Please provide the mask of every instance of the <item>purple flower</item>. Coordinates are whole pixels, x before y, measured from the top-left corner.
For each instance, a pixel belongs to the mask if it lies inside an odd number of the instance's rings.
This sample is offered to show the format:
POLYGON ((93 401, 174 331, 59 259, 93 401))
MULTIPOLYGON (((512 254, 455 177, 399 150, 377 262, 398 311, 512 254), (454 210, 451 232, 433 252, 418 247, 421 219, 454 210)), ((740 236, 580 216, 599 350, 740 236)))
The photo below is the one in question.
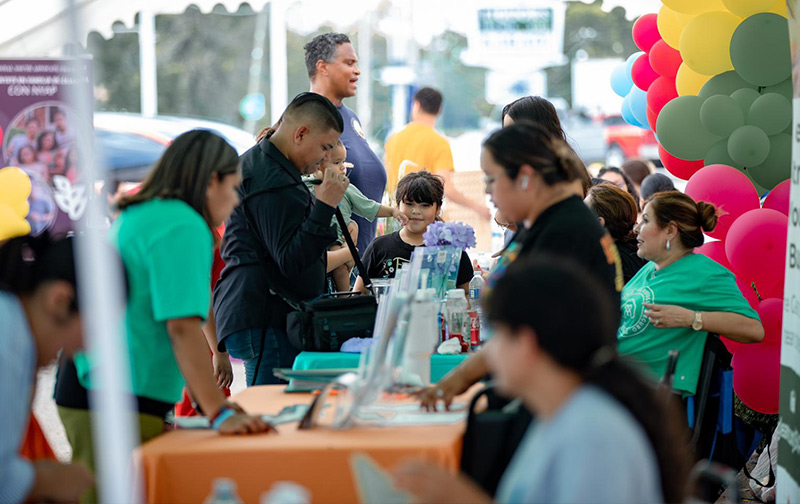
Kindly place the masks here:
POLYGON ((476 246, 476 241, 474 229, 469 225, 459 222, 434 222, 428 226, 427 232, 422 235, 426 246, 453 246, 463 250, 476 246))

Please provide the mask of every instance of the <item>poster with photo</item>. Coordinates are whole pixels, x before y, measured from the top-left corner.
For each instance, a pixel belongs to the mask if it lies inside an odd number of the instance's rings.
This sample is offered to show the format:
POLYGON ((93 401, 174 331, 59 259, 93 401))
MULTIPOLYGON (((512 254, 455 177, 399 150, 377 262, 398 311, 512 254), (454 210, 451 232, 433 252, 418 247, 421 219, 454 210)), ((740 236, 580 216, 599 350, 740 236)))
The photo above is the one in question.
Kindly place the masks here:
POLYGON ((792 63, 793 91, 793 125, 790 202, 788 231, 781 359, 780 421, 777 431, 778 435, 777 502, 800 502, 800 405, 798 401, 800 393, 800 0, 787 0, 792 63))
POLYGON ((80 115, 68 105, 73 92, 86 93, 91 104, 93 86, 92 61, 87 58, 65 59, 0 59, 0 169, 11 166, 21 168, 31 179, 31 194, 28 200, 30 208, 27 219, 31 226, 31 233, 37 235, 46 231, 58 235, 69 232, 84 215, 88 195, 88 183, 83 176, 85 163, 92 159, 92 152, 82 152, 83 148, 91 149, 93 133, 91 115, 80 115))

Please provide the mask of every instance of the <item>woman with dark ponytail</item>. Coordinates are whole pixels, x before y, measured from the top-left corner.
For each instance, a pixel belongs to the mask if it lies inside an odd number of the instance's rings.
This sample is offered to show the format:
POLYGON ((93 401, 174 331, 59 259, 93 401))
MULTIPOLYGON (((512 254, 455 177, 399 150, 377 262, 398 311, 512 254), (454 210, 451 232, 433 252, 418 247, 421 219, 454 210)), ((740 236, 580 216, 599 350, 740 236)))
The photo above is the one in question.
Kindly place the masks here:
POLYGON ((51 364, 60 350, 70 354, 83 346, 79 298, 74 263, 73 238, 53 242, 46 234, 36 238, 30 236, 15 238, 0 243, 0 368, 0 462, 0 502, 75 502, 92 483, 92 476, 83 464, 62 464, 52 461, 27 461, 18 455, 28 423, 36 373, 38 369, 51 364))
MULTIPOLYGON (((488 361, 499 389, 520 399, 536 416, 502 478, 495 501, 505 503, 650 503, 683 501, 690 460, 678 412, 669 407, 668 394, 653 387, 619 359, 615 351, 616 315, 602 285, 577 262, 543 256, 516 261, 482 302, 494 335, 488 361)), ((412 462, 395 471, 399 486, 420 497, 422 502, 491 502, 490 498, 463 477, 456 481, 443 470, 412 462)))
POLYGON ((626 283, 632 278, 647 261, 637 255, 637 241, 634 229, 637 223, 639 209, 633 197, 629 193, 615 185, 608 183, 602 183, 592 187, 584 201, 589 208, 595 214, 602 225, 607 229, 614 241, 620 257, 623 277, 626 283))
POLYGON ((680 354, 675 371, 674 389, 690 395, 695 394, 708 333, 721 334, 732 340, 743 343, 755 343, 763 340, 764 332, 757 313, 747 302, 737 287, 734 275, 726 268, 705 256, 693 252, 704 243, 704 232, 714 231, 717 221, 717 210, 714 205, 702 201, 696 202, 688 195, 675 191, 654 194, 645 204, 641 221, 637 226, 638 255, 649 262, 627 283, 622 293, 622 318, 618 333, 618 348, 620 353, 634 358, 642 363, 654 379, 659 379, 665 373, 669 350, 678 350, 680 354))

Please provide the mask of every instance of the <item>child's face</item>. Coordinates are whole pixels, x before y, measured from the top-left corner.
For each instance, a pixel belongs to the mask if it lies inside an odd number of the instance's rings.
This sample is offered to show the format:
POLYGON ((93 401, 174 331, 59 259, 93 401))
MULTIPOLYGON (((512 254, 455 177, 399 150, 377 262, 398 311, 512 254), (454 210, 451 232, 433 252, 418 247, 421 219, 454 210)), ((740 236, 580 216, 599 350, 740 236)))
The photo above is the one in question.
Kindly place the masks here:
POLYGON ((345 164, 346 154, 346 150, 342 144, 338 144, 331 152, 329 161, 322 164, 317 174, 317 178, 322 178, 326 169, 330 166, 336 169, 339 174, 346 175, 347 162, 345 164))
POLYGON ((439 207, 437 204, 401 201, 399 205, 399 211, 406 215, 409 219, 406 225, 407 230, 412 233, 419 234, 424 233, 429 225, 434 222, 439 212, 439 207))

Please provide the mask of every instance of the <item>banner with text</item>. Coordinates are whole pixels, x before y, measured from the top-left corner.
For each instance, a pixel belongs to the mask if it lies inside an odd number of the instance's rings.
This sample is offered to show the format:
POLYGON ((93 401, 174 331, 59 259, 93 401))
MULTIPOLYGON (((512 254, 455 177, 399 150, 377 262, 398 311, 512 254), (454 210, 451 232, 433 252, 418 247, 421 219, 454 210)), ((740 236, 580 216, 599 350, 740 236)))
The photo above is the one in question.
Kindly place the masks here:
POLYGON ((30 224, 32 234, 37 235, 46 231, 58 235, 69 232, 84 213, 88 195, 87 181, 83 175, 83 165, 93 159, 91 152, 80 152, 79 145, 92 145, 92 116, 80 115, 68 106, 69 94, 77 87, 79 92, 88 94, 90 101, 93 93, 92 61, 86 57, 66 59, 0 59, 0 165, 0 169, 7 167, 18 167, 27 174, 31 182, 27 220, 30 224), (88 141, 77 141, 83 134, 88 141))
POLYGON ((785 285, 781 363, 780 419, 778 430, 779 439, 777 481, 777 502, 800 502, 800 406, 797 399, 800 394, 800 0, 787 0, 789 15, 788 19, 790 35, 792 62, 793 90, 793 137, 791 179, 791 187, 785 285))

